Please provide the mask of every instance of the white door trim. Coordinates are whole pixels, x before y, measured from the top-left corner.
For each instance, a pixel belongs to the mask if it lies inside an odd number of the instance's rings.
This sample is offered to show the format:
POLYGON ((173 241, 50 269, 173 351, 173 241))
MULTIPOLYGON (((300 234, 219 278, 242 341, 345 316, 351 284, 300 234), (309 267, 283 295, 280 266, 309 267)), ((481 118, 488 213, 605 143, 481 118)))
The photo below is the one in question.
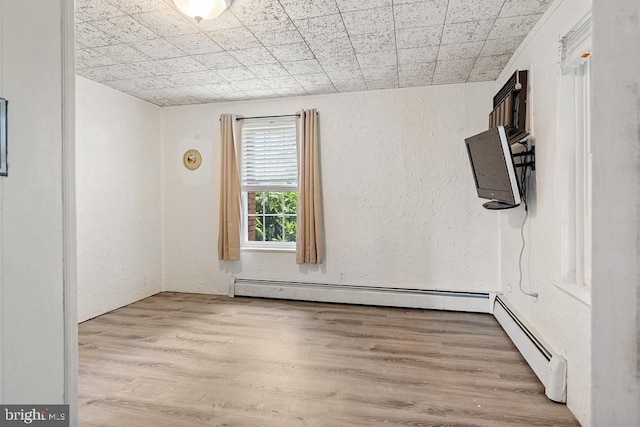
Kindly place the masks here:
POLYGON ((77 332, 77 275, 76 270, 77 250, 76 246, 75 155, 75 52, 74 22, 75 18, 74 0, 60 0, 61 12, 62 62, 62 163, 63 231, 63 272, 64 338, 65 352, 64 356, 65 370, 64 397, 65 403, 70 404, 70 426, 77 426, 78 422, 77 415, 78 341, 77 332))

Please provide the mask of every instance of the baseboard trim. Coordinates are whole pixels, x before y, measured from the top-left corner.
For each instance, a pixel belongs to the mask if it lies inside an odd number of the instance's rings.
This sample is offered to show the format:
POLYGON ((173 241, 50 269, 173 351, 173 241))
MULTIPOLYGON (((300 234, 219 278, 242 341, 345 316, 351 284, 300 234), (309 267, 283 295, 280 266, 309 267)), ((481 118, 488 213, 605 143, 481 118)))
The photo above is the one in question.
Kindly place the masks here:
POLYGON ((366 286, 274 281, 237 278, 231 278, 229 296, 240 296, 336 303, 381 306, 486 313, 491 313, 495 294, 486 292, 467 292, 428 290, 401 288, 387 288, 366 286))

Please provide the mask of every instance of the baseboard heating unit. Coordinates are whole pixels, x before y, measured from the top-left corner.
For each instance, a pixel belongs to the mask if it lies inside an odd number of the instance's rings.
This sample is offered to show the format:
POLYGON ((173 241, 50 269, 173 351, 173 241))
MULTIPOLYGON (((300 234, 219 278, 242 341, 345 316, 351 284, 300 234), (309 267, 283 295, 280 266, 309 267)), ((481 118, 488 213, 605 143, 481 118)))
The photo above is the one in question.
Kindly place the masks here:
POLYGON ((398 307, 485 313, 491 313, 494 294, 478 292, 461 292, 378 287, 312 283, 275 281, 231 278, 229 296, 241 296, 308 301, 398 307))
POLYGON ((549 399, 558 402, 566 403, 566 377, 567 367, 566 360, 554 352, 530 331, 528 327, 522 322, 517 314, 499 294, 495 299, 493 313, 495 317, 539 379, 545 387, 545 393, 549 399))

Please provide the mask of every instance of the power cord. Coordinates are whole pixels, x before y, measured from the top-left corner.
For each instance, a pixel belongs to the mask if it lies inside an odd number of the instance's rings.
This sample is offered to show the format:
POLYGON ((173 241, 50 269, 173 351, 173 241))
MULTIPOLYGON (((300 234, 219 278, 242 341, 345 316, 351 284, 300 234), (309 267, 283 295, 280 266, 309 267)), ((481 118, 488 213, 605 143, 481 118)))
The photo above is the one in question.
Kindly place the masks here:
MULTIPOLYGON (((521 175, 521 187, 523 196, 522 197, 525 209, 525 215, 520 230, 522 245, 519 256, 519 260, 518 264, 519 268, 519 281, 518 285, 521 292, 526 295, 534 298, 538 298, 538 293, 525 291, 522 286, 523 279, 522 264, 522 260, 526 245, 524 233, 524 228, 529 215, 528 211, 527 194, 528 173, 530 169, 530 166, 525 166, 521 175)), ((526 156, 525 163, 530 162, 529 156, 526 156)), ((529 148, 527 144, 520 142, 527 149, 529 148)))

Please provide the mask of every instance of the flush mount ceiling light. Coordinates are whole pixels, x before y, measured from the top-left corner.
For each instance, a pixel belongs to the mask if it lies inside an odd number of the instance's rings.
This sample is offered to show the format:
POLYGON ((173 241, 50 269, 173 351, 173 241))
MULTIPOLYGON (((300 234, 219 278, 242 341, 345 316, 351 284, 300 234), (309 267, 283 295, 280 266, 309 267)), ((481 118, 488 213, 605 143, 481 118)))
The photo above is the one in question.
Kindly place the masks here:
POLYGON ((198 23, 203 20, 213 19, 217 17, 230 5, 232 0, 173 0, 174 3, 179 10, 184 14, 195 19, 198 23))

